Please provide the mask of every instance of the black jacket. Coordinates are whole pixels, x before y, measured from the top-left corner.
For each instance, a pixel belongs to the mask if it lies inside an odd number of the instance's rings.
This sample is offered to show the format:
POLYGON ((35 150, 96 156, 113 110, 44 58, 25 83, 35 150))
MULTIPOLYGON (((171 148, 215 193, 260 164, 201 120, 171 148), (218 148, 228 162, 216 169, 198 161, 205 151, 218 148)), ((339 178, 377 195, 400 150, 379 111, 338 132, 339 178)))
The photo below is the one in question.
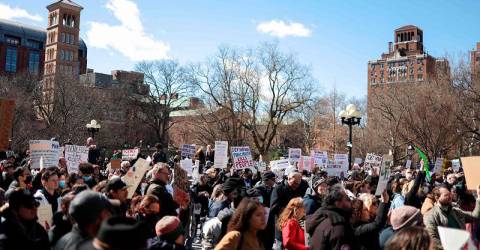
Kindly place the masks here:
POLYGON ((311 250, 336 249, 359 249, 355 241, 354 231, 350 223, 350 215, 347 213, 335 207, 326 207, 317 210, 314 214, 307 216, 306 227, 307 233, 311 236, 309 245, 311 250))
POLYGON ((353 225, 354 229, 354 233, 360 248, 361 249, 373 250, 380 249, 379 244, 379 236, 380 232, 384 227, 386 223, 388 211, 389 211, 390 203, 380 203, 378 208, 376 217, 374 221, 370 223, 358 223, 353 225))
POLYGON ((304 180, 302 180, 300 186, 296 190, 292 190, 288 185, 286 180, 274 187, 271 195, 270 210, 270 214, 278 216, 282 210, 286 207, 288 203, 291 199, 304 196, 306 191, 308 188, 308 183, 304 180))
POLYGON ((271 200, 271 196, 273 189, 274 188, 270 188, 262 181, 263 182, 258 182, 255 186, 256 189, 259 190, 260 194, 262 195, 263 201, 263 205, 266 207, 270 207, 271 200))
POLYGON ((76 250, 82 244, 92 239, 92 237, 81 231, 77 224, 75 224, 72 228, 71 232, 68 233, 58 240, 58 241, 55 245, 54 250, 62 250, 67 249, 76 250))
POLYGON ((158 199, 159 200, 161 209, 159 214, 160 218, 164 218, 162 217, 168 215, 176 216, 178 215, 176 211, 179 207, 177 203, 174 201, 172 196, 167 190, 165 186, 162 182, 158 180, 153 180, 150 184, 147 190, 146 194, 150 194, 155 195, 158 199))
POLYGON ((186 248, 184 246, 168 242, 159 238, 160 237, 155 237, 147 240, 147 249, 150 250, 186 250, 186 248))
POLYGON ((418 191, 425 178, 425 173, 424 171, 420 171, 416 177, 414 184, 410 191, 405 195, 405 199, 404 204, 405 205, 413 206, 419 209, 421 209, 423 201, 425 197, 421 197, 418 195, 418 191))
POLYGON ((25 222, 20 222, 13 214, 10 209, 8 209, 2 213, 0 227, 0 249, 9 250, 27 250, 32 249, 45 250, 49 250, 49 241, 47 233, 41 225, 35 221, 25 222))

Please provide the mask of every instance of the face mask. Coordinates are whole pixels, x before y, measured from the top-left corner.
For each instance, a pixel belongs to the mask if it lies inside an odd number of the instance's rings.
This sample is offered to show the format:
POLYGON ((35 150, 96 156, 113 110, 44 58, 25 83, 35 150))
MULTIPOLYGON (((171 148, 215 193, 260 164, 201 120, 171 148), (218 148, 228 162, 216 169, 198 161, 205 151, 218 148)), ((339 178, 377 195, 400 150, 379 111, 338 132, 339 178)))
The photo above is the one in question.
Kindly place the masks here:
POLYGON ((64 187, 65 189, 65 180, 60 180, 59 183, 59 187, 63 189, 64 187))
POLYGON ((257 197, 260 204, 263 204, 264 202, 264 200, 262 196, 258 196, 260 197, 257 197))
POLYGON ((92 179, 92 177, 90 176, 84 176, 82 177, 85 182, 91 181, 92 179))
POLYGON ((28 176, 27 176, 24 182, 27 184, 32 182, 32 178, 34 178, 30 175, 28 176))

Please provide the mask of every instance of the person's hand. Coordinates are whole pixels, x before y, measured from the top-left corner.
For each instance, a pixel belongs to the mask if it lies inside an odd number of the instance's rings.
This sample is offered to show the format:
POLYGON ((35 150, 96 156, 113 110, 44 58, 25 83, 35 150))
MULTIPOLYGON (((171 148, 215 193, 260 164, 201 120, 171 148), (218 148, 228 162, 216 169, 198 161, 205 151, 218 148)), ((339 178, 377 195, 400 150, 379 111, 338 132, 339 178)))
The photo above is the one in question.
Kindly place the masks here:
POLYGON ((386 189, 385 189, 381 195, 380 200, 383 203, 387 203, 389 202, 389 198, 390 198, 386 189))

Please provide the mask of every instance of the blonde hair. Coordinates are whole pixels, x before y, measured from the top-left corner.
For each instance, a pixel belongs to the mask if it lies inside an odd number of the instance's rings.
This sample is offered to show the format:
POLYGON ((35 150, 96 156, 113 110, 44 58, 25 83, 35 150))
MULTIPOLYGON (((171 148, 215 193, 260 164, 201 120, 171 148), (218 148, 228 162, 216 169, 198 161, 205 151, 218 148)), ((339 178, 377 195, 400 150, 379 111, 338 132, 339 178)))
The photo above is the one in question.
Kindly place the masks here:
POLYGON ((288 220, 293 218, 296 219, 295 216, 297 216, 297 209, 304 208, 303 199, 298 197, 297 198, 291 199, 287 206, 286 207, 281 213, 279 217, 277 225, 280 230, 281 230, 284 225, 288 220))
POLYGON ((376 199, 377 198, 373 195, 368 193, 363 193, 359 195, 358 199, 362 201, 364 205, 364 206, 369 207, 371 206, 376 199))

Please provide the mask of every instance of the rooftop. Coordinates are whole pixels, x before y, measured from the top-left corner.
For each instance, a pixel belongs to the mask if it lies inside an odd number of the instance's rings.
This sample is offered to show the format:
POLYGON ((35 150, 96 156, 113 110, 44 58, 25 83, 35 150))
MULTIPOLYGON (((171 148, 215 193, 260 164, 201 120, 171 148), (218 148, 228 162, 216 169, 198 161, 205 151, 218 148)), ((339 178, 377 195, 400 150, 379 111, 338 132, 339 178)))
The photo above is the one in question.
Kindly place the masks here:
POLYGON ((412 25, 406 25, 404 26, 403 26, 399 28, 395 29, 395 31, 407 30, 414 29, 422 30, 416 26, 412 25))

